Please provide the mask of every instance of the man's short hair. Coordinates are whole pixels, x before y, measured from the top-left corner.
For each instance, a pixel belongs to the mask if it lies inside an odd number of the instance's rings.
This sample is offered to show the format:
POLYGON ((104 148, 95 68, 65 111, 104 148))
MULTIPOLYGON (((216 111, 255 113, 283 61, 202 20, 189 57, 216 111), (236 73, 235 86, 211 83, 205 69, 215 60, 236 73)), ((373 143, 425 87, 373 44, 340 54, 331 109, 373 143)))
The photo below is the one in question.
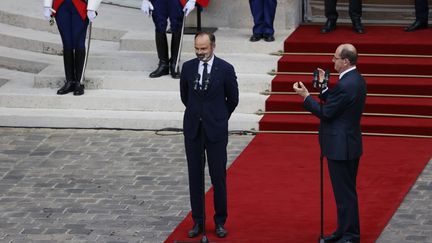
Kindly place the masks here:
POLYGON ((210 41, 212 45, 215 44, 216 40, 215 35, 213 33, 204 31, 200 31, 195 34, 195 39, 199 36, 203 36, 207 35, 208 36, 210 41))
POLYGON ((343 48, 341 51, 340 56, 342 59, 348 59, 351 65, 356 65, 357 63, 358 56, 357 53, 347 48, 343 48))

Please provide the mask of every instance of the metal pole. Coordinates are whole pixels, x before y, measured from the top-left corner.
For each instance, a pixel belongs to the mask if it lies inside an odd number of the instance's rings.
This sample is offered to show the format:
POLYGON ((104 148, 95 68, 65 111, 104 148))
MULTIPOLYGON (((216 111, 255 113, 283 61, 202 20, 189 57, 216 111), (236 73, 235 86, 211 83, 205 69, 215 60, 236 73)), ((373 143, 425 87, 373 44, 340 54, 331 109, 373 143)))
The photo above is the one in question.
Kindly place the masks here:
POLYGON ((83 70, 80 79, 80 84, 82 85, 84 81, 84 78, 87 64, 89 53, 91 40, 92 28, 92 22, 89 23, 88 38, 86 52, 85 58, 84 61, 83 70))
POLYGON ((176 63, 175 68, 176 71, 178 71, 180 58, 182 49, 183 38, 184 34, 185 24, 186 19, 186 15, 184 15, 183 18, 183 20, 181 32, 181 37, 178 51, 176 63))

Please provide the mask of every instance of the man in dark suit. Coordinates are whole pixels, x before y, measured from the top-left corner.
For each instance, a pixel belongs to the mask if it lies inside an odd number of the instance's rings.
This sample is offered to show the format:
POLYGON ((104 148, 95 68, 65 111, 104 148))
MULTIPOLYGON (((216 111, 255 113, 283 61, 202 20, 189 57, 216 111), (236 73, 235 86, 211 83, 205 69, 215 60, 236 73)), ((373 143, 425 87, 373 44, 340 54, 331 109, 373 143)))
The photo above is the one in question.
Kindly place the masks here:
POLYGON ((227 161, 228 125, 228 121, 239 101, 239 94, 237 80, 233 66, 213 54, 215 47, 215 36, 210 33, 196 33, 195 40, 195 50, 197 58, 188 61, 183 64, 180 81, 180 91, 181 99, 186 108, 184 115, 183 125, 185 141, 185 147, 188 166, 190 197, 194 225, 187 235, 192 238, 200 234, 203 230, 204 216, 203 207, 204 189, 203 181, 204 171, 203 157, 205 149, 212 184, 214 188, 214 220, 216 227, 215 231, 218 237, 224 237, 228 234, 224 227, 227 217, 226 165, 227 161))
MULTIPOLYGON (((358 201, 356 189, 356 180, 360 156, 362 155, 362 140, 360 122, 366 99, 366 82, 356 68, 357 58, 357 52, 354 46, 350 44, 342 44, 337 48, 333 58, 334 66, 335 70, 339 73, 339 80, 332 89, 324 90, 321 98, 325 101, 321 112, 319 103, 309 95, 309 93, 301 81, 293 85, 295 92, 304 98, 304 108, 321 119, 321 124, 319 133, 322 151, 328 162, 328 167, 337 207, 337 219, 338 225, 336 231, 331 235, 324 238, 325 242, 352 242, 356 243, 360 242, 360 229, 359 222, 358 201)), ((324 71, 320 68, 320 83, 324 78, 324 71)))
POLYGON ((277 0, 249 0, 249 2, 254 21, 253 34, 250 38, 250 42, 255 42, 263 39, 268 42, 271 42, 275 40, 274 35, 274 29, 273 25, 276 12, 277 0))
MULTIPOLYGON (((352 21, 353 31, 360 34, 364 34, 364 29, 361 22, 362 10, 362 0, 349 0, 349 15, 352 21)), ((336 27, 336 22, 338 17, 338 13, 336 9, 337 0, 325 0, 325 15, 327 19, 325 24, 321 30, 321 33, 327 33, 333 31, 336 27)))
POLYGON ((421 29, 425 29, 428 28, 428 17, 429 13, 428 0, 415 0, 415 11, 416 19, 410 26, 405 29, 405 31, 409 32, 421 29))

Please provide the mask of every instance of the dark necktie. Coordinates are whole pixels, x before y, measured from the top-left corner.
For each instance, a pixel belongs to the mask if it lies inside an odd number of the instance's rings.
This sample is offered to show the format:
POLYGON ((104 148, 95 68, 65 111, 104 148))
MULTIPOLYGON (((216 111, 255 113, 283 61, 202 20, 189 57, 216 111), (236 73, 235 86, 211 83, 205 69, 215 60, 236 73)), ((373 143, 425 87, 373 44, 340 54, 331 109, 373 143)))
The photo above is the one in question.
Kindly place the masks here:
POLYGON ((208 68, 207 70, 208 63, 204 62, 203 65, 204 67, 202 77, 202 86, 205 87, 206 83, 207 81, 208 83, 208 68))

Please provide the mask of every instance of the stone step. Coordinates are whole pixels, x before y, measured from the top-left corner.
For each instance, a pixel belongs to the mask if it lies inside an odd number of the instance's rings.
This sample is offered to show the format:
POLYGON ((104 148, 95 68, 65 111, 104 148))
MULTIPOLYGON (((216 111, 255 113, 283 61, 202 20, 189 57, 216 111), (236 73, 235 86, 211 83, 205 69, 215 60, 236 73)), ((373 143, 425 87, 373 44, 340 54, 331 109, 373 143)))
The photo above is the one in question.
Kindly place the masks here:
POLYGON ((58 63, 62 63, 63 61, 61 56, 51 55, 40 53, 10 48, 0 46, 0 68, 15 70, 22 72, 33 73, 39 73, 50 65, 58 63))
MULTIPOLYGON (((182 128, 183 116, 183 112, 154 112, 132 111, 119 111, 68 109, 39 109, 17 108, 8 108, 0 107, 0 126, 27 127, 71 128, 101 128, 132 129, 157 130, 165 128, 182 128)), ((229 130, 257 130, 259 121, 262 117, 254 114, 242 114, 234 113, 231 117, 229 123, 229 130)))
MULTIPOLYGON (((65 95, 56 95, 55 90, 51 89, 28 89, 12 90, 7 88, 3 88, 0 93, 0 107, 9 108, 49 109, 73 109, 108 111, 121 111, 180 112, 184 111, 184 106, 181 101, 179 92, 175 91, 132 91, 110 90, 86 90, 85 95, 78 97, 71 94, 65 95)), ((255 93, 246 93, 242 92, 240 95, 240 101, 236 111, 237 113, 252 114, 263 108, 266 96, 255 93)))
MULTIPOLYGON (((280 50, 286 37, 290 33, 287 31, 279 31, 275 33, 276 42, 270 42, 261 41, 257 42, 250 42, 249 38, 251 34, 251 30, 247 29, 241 29, 219 28, 217 32, 215 32, 216 38, 216 48, 219 53, 244 53, 267 54, 280 50)), ((139 51, 148 51, 155 50, 155 38, 154 33, 150 32, 136 31, 129 31, 120 39, 120 50, 139 51)), ((194 53, 194 35, 184 35, 183 42, 183 52, 194 53)), ((168 39, 169 41, 172 35, 168 34, 168 39)))
MULTIPOLYGON (((20 13, 16 13, 5 11, 3 8, 0 12, 0 23, 17 27, 24 28, 53 33, 58 35, 59 33, 58 29, 56 25, 50 25, 48 21, 42 19, 42 15, 35 17, 24 15, 20 13)), ((98 28, 96 23, 92 31, 92 37, 93 39, 109 41, 119 41, 122 36, 128 32, 126 30, 122 30, 110 29, 99 27, 98 28)))
MULTIPOLYGON (((31 74, 22 73, 15 71, 0 69, 0 78, 8 80, 8 82, 2 85, 0 91, 0 107, 11 108, 58 109, 73 109, 94 110, 147 111, 179 112, 184 111, 184 106, 180 100, 179 87, 178 83, 172 87, 169 91, 165 90, 154 91, 144 90, 115 90, 103 89, 91 90, 87 89, 85 95, 77 97, 71 94, 65 95, 56 95, 56 89, 42 88, 36 89, 32 87, 33 83, 33 78, 31 74)), ((260 109, 263 109, 265 100, 267 96, 261 95, 257 92, 243 92, 240 92, 240 103, 236 110, 237 113, 254 113, 260 109)))
MULTIPOLYGON (((166 127, 181 127, 182 123, 184 107, 180 100, 179 91, 135 91, 113 90, 86 90, 85 95, 77 97, 71 94, 60 96, 55 94, 55 90, 47 88, 36 89, 31 87, 33 82, 33 74, 12 70, 0 69, 0 80, 4 83, 0 88, 0 126, 56 127, 107 128, 136 129, 160 129, 166 127)), ((239 130, 257 129, 260 116, 252 114, 263 107, 264 101, 267 97, 254 93, 241 92, 240 97, 240 103, 232 117, 230 122, 232 129, 239 130)))
MULTIPOLYGON (((414 9, 414 5, 397 5, 375 4, 363 4, 362 9, 363 14, 362 18, 362 22, 366 23, 381 24, 402 24, 404 25, 412 22, 415 18, 414 9)), ((313 22, 325 22, 326 20, 324 13, 324 2, 319 0, 310 0, 312 19, 313 22)), ((340 2, 337 6, 338 13, 339 15, 338 22, 343 23, 352 23, 348 13, 348 3, 340 2)))
MULTIPOLYGON (((86 75, 86 79, 85 84, 87 89, 101 89, 124 90, 166 91, 178 91, 179 87, 179 79, 172 79, 170 75, 163 76, 158 78, 149 78, 150 71, 105 71, 89 70, 86 75)), ((237 74, 240 92, 247 92, 258 93, 266 90, 270 88, 271 81, 273 77, 266 74, 246 74, 241 73, 237 74)), ((64 79, 63 69, 61 67, 57 67, 53 70, 49 70, 56 66, 51 66, 35 76, 34 85, 38 88, 49 88, 56 89, 63 85, 64 79)))
MULTIPOLYGON (((0 32, 1 46, 17 49, 30 51, 57 55, 61 55, 63 47, 62 47, 60 35, 42 31, 18 27, 10 25, 0 23, 0 32)), ((96 40, 92 40, 91 46, 92 50, 96 50, 113 51, 119 49, 119 44, 115 42, 96 40)))
MULTIPOLYGON (((90 51, 87 69, 92 70, 125 71, 153 71, 157 66, 158 61, 157 54, 153 52, 114 51, 97 49, 92 46, 90 51)), ((37 73, 51 64, 56 64, 56 67, 53 67, 46 71, 47 74, 56 73, 55 69, 63 70, 61 56, 46 55, 44 54, 0 46, 0 67, 37 73)), ((244 53, 222 53, 219 55, 216 49, 216 55, 228 61, 234 66, 237 73, 254 74, 264 74, 275 68, 278 57, 266 54, 244 53)), ((182 53, 181 64, 186 60, 194 58, 196 54, 190 53, 182 53)))

